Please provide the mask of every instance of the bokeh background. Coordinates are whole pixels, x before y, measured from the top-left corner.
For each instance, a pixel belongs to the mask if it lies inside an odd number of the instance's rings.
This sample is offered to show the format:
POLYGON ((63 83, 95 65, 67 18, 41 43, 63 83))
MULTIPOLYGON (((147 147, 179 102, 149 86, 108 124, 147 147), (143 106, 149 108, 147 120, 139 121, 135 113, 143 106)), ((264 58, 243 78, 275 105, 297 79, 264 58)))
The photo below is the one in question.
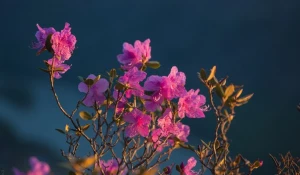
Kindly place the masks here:
MULTIPOLYGON (((98 74, 119 66, 115 56, 122 52, 122 42, 132 43, 136 40, 151 39, 152 59, 160 61, 162 66, 156 73, 160 75, 167 75, 174 64, 187 75, 187 88, 200 88, 202 93, 206 95, 207 91, 197 78, 196 73, 202 68, 209 70, 213 65, 217 65, 217 77, 230 76, 229 82, 245 85, 244 93, 256 93, 248 104, 238 109, 236 117, 229 132, 232 155, 240 153, 250 160, 262 159, 265 165, 253 174, 264 175, 275 174, 275 169, 268 154, 285 153, 289 150, 295 156, 300 156, 299 143, 299 131, 300 113, 295 109, 300 100, 299 66, 300 46, 300 0, 256 0, 242 1, 238 0, 220 1, 194 0, 187 1, 177 0, 153 0, 149 1, 139 0, 114 0, 110 1, 92 0, 54 0, 48 1, 32 0, 28 1, 18 0, 0 0, 1 33, 0 45, 0 168, 4 168, 5 174, 12 174, 12 166, 24 170, 28 169, 28 157, 35 154, 39 159, 49 162, 55 174, 65 174, 65 170, 56 164, 62 160, 59 149, 66 149, 65 137, 53 129, 63 127, 67 121, 58 109, 51 93, 47 75, 37 68, 43 66, 43 60, 48 59, 50 55, 46 53, 36 57, 36 51, 28 48, 35 39, 36 24, 46 27, 52 26, 57 30, 62 30, 66 21, 71 24, 72 32, 77 38, 77 48, 69 61, 72 67, 56 84, 58 94, 64 107, 69 111, 73 109, 77 100, 83 96, 77 91, 78 75, 85 77, 91 73, 98 74)), ((199 139, 208 140, 212 138, 216 120, 212 112, 208 112, 205 119, 186 120, 185 123, 191 125, 191 135, 188 139, 193 143, 199 143, 199 139)), ((179 163, 186 158, 187 153, 178 151, 173 160, 179 163)))

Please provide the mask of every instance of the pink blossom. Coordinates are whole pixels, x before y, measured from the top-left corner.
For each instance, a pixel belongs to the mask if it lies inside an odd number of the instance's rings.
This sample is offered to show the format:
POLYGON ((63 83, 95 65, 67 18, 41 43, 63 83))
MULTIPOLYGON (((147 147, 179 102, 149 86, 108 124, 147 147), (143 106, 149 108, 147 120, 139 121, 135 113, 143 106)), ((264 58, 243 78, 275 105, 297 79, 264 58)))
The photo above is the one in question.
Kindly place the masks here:
POLYGON ((50 167, 47 163, 39 161, 36 157, 31 157, 29 161, 30 162, 31 170, 26 173, 23 173, 19 171, 19 170, 15 168, 13 169, 14 175, 48 175, 50 172, 50 167))
MULTIPOLYGON (((60 63, 58 60, 54 59, 55 60, 53 64, 53 69, 56 70, 54 69, 59 69, 59 71, 55 71, 53 75, 55 77, 53 78, 59 79, 61 78, 61 74, 63 74, 70 69, 70 65, 60 63)), ((52 62, 53 58, 51 59, 50 59, 46 62, 51 66, 52 66, 52 62)))
POLYGON ((115 89, 113 93, 113 98, 117 101, 119 98, 119 101, 117 105, 118 106, 112 106, 112 108, 116 108, 116 113, 119 114, 123 112, 125 108, 127 101, 127 99, 123 96, 122 98, 122 92, 119 91, 115 89))
POLYGON ((149 133, 149 126, 151 121, 151 117, 148 115, 144 114, 139 110, 136 108, 134 108, 131 112, 125 113, 123 117, 124 121, 129 123, 130 124, 126 127, 125 132, 126 136, 131 137, 131 138, 137 135, 140 135, 144 137, 147 137, 149 133))
POLYGON ((173 115, 171 109, 169 108, 167 108, 163 114, 157 121, 159 128, 156 129, 152 131, 152 141, 158 143, 154 143, 155 147, 162 143, 160 140, 161 138, 165 138, 169 137, 168 142, 167 141, 166 144, 162 145, 159 146, 159 150, 162 150, 162 147, 168 146, 168 143, 171 145, 174 145, 174 137, 175 137, 184 142, 188 142, 187 137, 189 136, 190 130, 189 126, 185 125, 180 122, 174 123, 172 119, 173 119, 173 115))
POLYGON ((185 95, 180 98, 179 97, 178 108, 178 114, 180 118, 184 118, 185 116, 185 115, 190 118, 205 118, 204 111, 207 111, 207 107, 206 106, 202 106, 205 104, 206 100, 205 96, 201 95, 202 94, 198 95, 198 94, 200 90, 198 88, 196 91, 192 89, 185 94, 185 95))
POLYGON ((144 98, 146 101, 145 105, 146 109, 150 111, 161 110, 161 104, 165 99, 167 100, 171 100, 175 98, 183 96, 186 92, 185 88, 185 84, 186 78, 184 73, 182 72, 178 72, 178 68, 175 66, 173 66, 170 73, 167 78, 165 75, 161 77, 156 75, 151 75, 153 76, 148 77, 144 84, 144 90, 152 92, 152 95, 145 95, 144 98))
POLYGON ((141 68, 143 64, 147 62, 151 57, 151 50, 150 43, 150 39, 148 39, 143 42, 139 41, 140 40, 135 41, 134 46, 126 42, 123 45, 123 54, 121 54, 117 55, 117 58, 120 63, 124 65, 121 67, 125 70, 128 70, 136 66, 136 67, 141 68))
MULTIPOLYGON (((83 103, 87 106, 93 106, 96 102, 98 105, 103 103, 105 99, 105 97, 103 93, 108 89, 109 84, 107 80, 102 78, 101 78, 89 88, 88 87, 84 82, 79 83, 78 88, 80 92, 88 93, 88 94, 84 100, 83 103)), ((91 74, 86 78, 94 80, 96 77, 95 75, 91 74)))
MULTIPOLYGON (((118 175, 126 175, 128 171, 127 167, 125 165, 119 166, 119 164, 121 161, 122 160, 118 158, 117 160, 113 158, 110 160, 109 160, 106 162, 102 160, 98 161, 100 162, 95 164, 95 169, 99 171, 99 170, 102 170, 104 171, 104 175, 116 175, 118 171, 119 169, 119 171, 118 175)), ((99 173, 102 175, 101 172, 99 173)))
POLYGON ((141 71, 139 71, 137 67, 133 67, 133 68, 126 72, 125 72, 124 76, 122 76, 119 78, 119 82, 125 85, 131 89, 129 89, 125 92, 127 98, 129 98, 132 96, 130 95, 140 96, 144 95, 144 93, 143 89, 140 85, 139 83, 145 79, 147 74, 145 72, 141 71))
POLYGON ((187 125, 182 124, 181 122, 177 122, 174 128, 175 131, 172 133, 180 140, 186 142, 188 142, 187 137, 189 136, 190 132, 190 127, 187 125))
POLYGON ((197 162, 195 158, 194 157, 190 157, 192 158, 189 158, 186 165, 185 165, 182 163, 180 167, 181 167, 181 169, 184 173, 184 175, 198 175, 200 174, 200 170, 199 172, 195 172, 195 171, 191 169, 194 168, 196 166, 197 162))
POLYGON ((69 59, 70 58, 72 53, 75 48, 76 41, 76 37, 75 36, 71 34, 71 28, 69 27, 70 25, 69 23, 65 23, 65 26, 63 30, 60 31, 62 32, 55 32, 52 36, 51 38, 52 48, 54 52, 55 57, 62 62, 69 59))
POLYGON ((165 79, 163 82, 162 89, 163 87, 163 96, 169 100, 174 99, 172 98, 180 97, 185 94, 186 90, 185 89, 186 77, 184 73, 182 72, 178 72, 178 68, 175 66, 173 66, 169 75, 165 79))
POLYGON ((151 95, 144 95, 143 99, 144 98, 146 100, 145 105, 146 109, 150 111, 154 111, 158 109, 161 110, 161 106, 160 106, 164 99, 162 95, 162 91, 161 87, 163 79, 162 77, 155 75, 151 75, 153 76, 148 77, 144 84, 144 90, 147 91, 153 92, 153 94, 151 95))
POLYGON ((38 41, 34 43, 33 42, 32 48, 35 49, 41 49, 45 47, 46 40, 48 36, 49 35, 55 33, 56 31, 53 27, 45 28, 40 27, 38 23, 36 26, 37 26, 38 30, 35 35, 35 37, 36 37, 38 41))

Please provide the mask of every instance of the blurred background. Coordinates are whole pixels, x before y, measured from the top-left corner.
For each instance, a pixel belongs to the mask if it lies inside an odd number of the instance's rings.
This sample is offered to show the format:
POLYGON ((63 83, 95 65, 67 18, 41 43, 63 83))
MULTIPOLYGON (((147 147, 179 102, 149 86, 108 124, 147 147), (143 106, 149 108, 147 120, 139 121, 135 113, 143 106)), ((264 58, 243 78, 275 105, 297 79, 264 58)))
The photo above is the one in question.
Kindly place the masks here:
MULTIPOLYGON (((132 43, 136 40, 151 39, 152 59, 161 62, 162 67, 153 73, 160 75, 168 75, 172 66, 176 66, 187 75, 187 89, 200 88, 202 94, 207 95, 207 91, 197 78, 197 72, 202 68, 209 70, 213 65, 217 65, 217 77, 230 76, 228 82, 244 85, 244 94, 255 93, 248 104, 237 109, 237 114, 229 132, 232 155, 240 153, 250 160, 260 159, 264 161, 264 166, 253 173, 260 175, 275 174, 275 168, 268 154, 276 155, 290 151, 295 156, 300 156, 299 143, 299 131, 300 113, 295 109, 300 100, 299 66, 300 46, 300 0, 262 0, 241 1, 237 0, 223 1, 192 0, 188 1, 176 0, 152 1, 124 0, 105 1, 97 0, 62 0, 42 1, 0 0, 1 28, 0 51, 0 168, 4 168, 5 174, 12 174, 11 167, 17 167, 24 171, 28 169, 28 158, 33 155, 50 164, 55 174, 65 174, 65 170, 56 165, 63 160, 58 149, 66 149, 65 137, 54 129, 63 128, 68 121, 60 112, 51 93, 47 75, 37 69, 44 66, 43 61, 50 58, 48 52, 36 57, 36 51, 29 48, 35 37, 37 23, 44 27, 53 27, 57 30, 63 29, 65 22, 69 22, 72 28, 72 32, 77 38, 77 48, 68 63, 73 66, 56 84, 57 92, 64 107, 69 111, 75 107, 76 101, 84 96, 77 89, 79 75, 85 77, 92 73, 96 74, 103 73, 111 68, 119 66, 115 55, 122 53, 122 42, 132 43)), ((205 119, 184 120, 192 128, 189 140, 193 143, 200 143, 200 139, 209 141, 213 136, 215 121, 213 112, 208 112, 205 119)), ((173 161, 178 164, 190 157, 186 152, 175 152, 173 161)))

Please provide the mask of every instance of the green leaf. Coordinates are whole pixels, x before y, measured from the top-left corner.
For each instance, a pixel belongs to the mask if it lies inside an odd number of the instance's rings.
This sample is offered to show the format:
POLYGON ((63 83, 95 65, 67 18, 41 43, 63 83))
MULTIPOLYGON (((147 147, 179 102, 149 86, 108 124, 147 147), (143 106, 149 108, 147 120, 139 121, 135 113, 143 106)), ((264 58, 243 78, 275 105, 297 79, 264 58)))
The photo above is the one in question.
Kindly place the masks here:
POLYGON ((126 89, 126 86, 123 84, 119 82, 117 82, 117 85, 116 83, 115 88, 118 90, 122 90, 126 89))
POLYGON ((94 80, 92 79, 86 79, 84 82, 86 85, 91 86, 94 84, 94 80))
POLYGON ((45 46, 48 52, 52 53, 53 51, 51 40, 53 34, 49 34, 46 39, 45 46))
POLYGON ((225 91, 224 93, 223 86, 222 88, 220 84, 217 84, 216 87, 216 94, 221 98, 223 98, 225 95, 225 91))
POLYGON ((144 94, 147 95, 151 96, 155 91, 144 91, 144 94))
POLYGON ((205 71, 202 67, 199 74, 199 78, 203 80, 203 81, 207 80, 207 76, 205 71))
POLYGON ((78 77, 81 82, 85 82, 85 79, 83 77, 79 76, 78 77))
POLYGON ((157 69, 161 66, 159 62, 157 61, 148 61, 146 64, 146 66, 152 68, 153 69, 157 69))
POLYGON ((68 175, 76 175, 76 173, 72 171, 69 171, 68 175))
POLYGON ((49 70, 42 68, 38 68, 44 72, 49 73, 49 70))
POLYGON ((59 129, 54 129, 57 131, 63 134, 65 134, 65 132, 63 130, 59 129))
POLYGON ((79 111, 79 115, 82 119, 87 120, 91 120, 93 118, 89 113, 85 111, 81 111, 80 113, 79 111))
POLYGON ((109 73, 109 76, 113 78, 117 77, 116 76, 116 69, 111 69, 109 73))
POLYGON ((207 77, 207 81, 211 80, 215 75, 216 71, 216 66, 213 66, 213 69, 212 67, 211 72, 208 78, 207 77))

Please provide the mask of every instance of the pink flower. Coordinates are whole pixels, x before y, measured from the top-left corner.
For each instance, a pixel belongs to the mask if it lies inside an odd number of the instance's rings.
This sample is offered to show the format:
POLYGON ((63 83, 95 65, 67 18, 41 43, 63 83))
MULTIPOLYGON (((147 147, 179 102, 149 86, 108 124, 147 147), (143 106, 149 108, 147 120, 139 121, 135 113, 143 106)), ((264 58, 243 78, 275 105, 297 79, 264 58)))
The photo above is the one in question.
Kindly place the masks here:
MULTIPOLYGON (((101 168, 103 170, 105 174, 103 175, 116 175, 118 171, 119 169, 119 171, 118 175, 126 175, 128 171, 127 167, 124 165, 123 165, 119 167, 119 163, 121 162, 121 159, 118 158, 117 160, 113 158, 112 159, 107 161, 107 162, 100 160, 98 164, 97 162, 95 165, 95 169, 99 171, 101 168)), ((101 172, 101 170, 100 173, 102 175, 101 172)))
POLYGON ((205 104, 206 100, 205 96, 201 95, 202 94, 198 95, 198 94, 200 90, 198 88, 195 92, 192 88, 190 91, 186 93, 183 97, 179 98, 178 107, 178 114, 180 118, 184 118, 185 116, 185 115, 190 118, 205 118, 204 111, 207 111, 207 106, 202 106, 205 104))
POLYGON ((153 76, 148 77, 144 84, 144 90, 147 91, 153 92, 153 94, 151 95, 145 95, 143 98, 146 100, 145 105, 146 109, 150 111, 154 111, 158 109, 161 110, 161 103, 162 103, 164 99, 162 95, 162 91, 161 87, 163 79, 164 78, 156 75, 151 75, 153 76))
POLYGON ((177 66, 173 66, 170 73, 168 77, 164 76, 162 77, 154 75, 148 77, 144 84, 144 90, 147 91, 153 92, 152 95, 145 95, 144 98, 146 101, 145 105, 146 109, 150 111, 161 110, 161 104, 165 99, 170 100, 174 98, 180 97, 184 95, 186 92, 185 88, 185 84, 186 78, 184 73, 182 72, 178 72, 177 66))
POLYGON ((186 81, 186 77, 184 73, 182 72, 178 72, 178 68, 175 66, 173 66, 170 73, 163 83, 162 87, 163 89, 163 96, 169 100, 172 100, 173 98, 180 97, 186 93, 185 86, 184 88, 186 81))
POLYGON ((112 108, 116 108, 116 113, 119 114, 124 111, 127 101, 127 99, 123 96, 122 98, 122 92, 119 91, 115 89, 113 93, 113 98, 117 101, 119 98, 119 101, 117 105, 117 107, 113 106, 112 107, 112 108))
POLYGON ((142 87, 141 87, 139 83, 145 79, 147 74, 145 72, 141 71, 139 71, 137 67, 134 67, 131 69, 127 72, 126 71, 123 77, 122 75, 119 79, 119 82, 125 85, 130 88, 126 92, 126 97, 129 98, 132 96, 130 95, 140 96, 144 95, 144 91, 142 87))
POLYGON ((47 163, 39 161, 36 157, 31 157, 29 161, 30 162, 31 170, 26 173, 23 173, 19 171, 19 170, 15 168, 13 169, 14 173, 14 175, 48 175, 50 172, 50 167, 47 163))
MULTIPOLYGON (((55 77, 53 78, 60 79, 61 77, 60 73, 61 74, 63 74, 70 69, 70 65, 60 63, 58 60, 54 59, 55 60, 53 64, 53 69, 59 69, 59 71, 55 71, 53 75, 55 77)), ((50 59, 46 62, 51 66, 52 66, 52 62, 53 58, 51 59, 50 59)))
POLYGON ((175 127, 174 128, 175 132, 174 130, 174 135, 180 140, 186 142, 188 142, 187 137, 189 136, 190 132, 190 127, 187 125, 182 124, 181 122, 177 122, 175 127))
POLYGON ((54 52, 55 57, 62 62, 69 59, 70 58, 72 53, 75 48, 76 41, 76 37, 75 36, 71 34, 71 28, 69 27, 70 25, 69 23, 65 23, 65 26, 63 30, 60 31, 62 32, 55 32, 52 36, 51 38, 52 48, 54 52))
POLYGON ((183 163, 180 165, 181 169, 184 173, 184 175, 198 175, 200 174, 200 170, 199 172, 195 172, 195 171, 191 169, 195 167, 197 162, 195 158, 194 157, 190 157, 192 158, 188 159, 187 163, 185 166, 183 163))
POLYGON ((136 66, 137 68, 141 68, 143 64, 147 62, 151 57, 151 50, 150 43, 150 39, 148 39, 143 42, 139 41, 140 40, 135 41, 134 46, 126 42, 123 45, 123 54, 121 54, 117 55, 117 58, 120 63, 124 65, 121 67, 125 70, 128 70, 136 66))
POLYGON ((167 141, 165 144, 161 145, 158 145, 162 143, 160 139, 166 138, 169 137, 168 142, 170 145, 174 145, 174 137, 176 137, 180 140, 184 142, 188 142, 187 137, 189 136, 190 130, 189 126, 185 125, 180 122, 174 123, 172 119, 173 114, 170 108, 167 108, 163 115, 158 119, 157 124, 160 127, 152 131, 152 141, 154 142, 154 146, 156 147, 159 146, 159 151, 162 150, 162 147, 168 146, 167 141))
POLYGON ((149 126, 151 121, 151 117, 148 115, 144 114, 139 110, 136 108, 134 108, 131 112, 125 113, 123 117, 124 121, 130 123, 126 128, 125 131, 126 136, 131 137, 131 138, 137 136, 135 135, 140 135, 144 137, 147 137, 149 133, 149 126))
MULTIPOLYGON (((101 78, 88 89, 88 86, 83 82, 79 83, 78 88, 80 92, 88 93, 88 94, 83 102, 86 106, 92 106, 96 103, 99 105, 103 103, 105 99, 105 97, 103 93, 108 89, 109 84, 107 80, 102 78, 101 78)), ((86 78, 94 80, 96 77, 95 75, 91 74, 86 78)))
POLYGON ((55 33, 56 31, 53 27, 45 28, 40 27, 38 23, 36 26, 37 26, 38 30, 35 35, 35 37, 36 37, 38 41, 34 43, 33 42, 32 48, 35 49, 41 49, 45 47, 46 40, 48 36, 49 35, 55 33))

